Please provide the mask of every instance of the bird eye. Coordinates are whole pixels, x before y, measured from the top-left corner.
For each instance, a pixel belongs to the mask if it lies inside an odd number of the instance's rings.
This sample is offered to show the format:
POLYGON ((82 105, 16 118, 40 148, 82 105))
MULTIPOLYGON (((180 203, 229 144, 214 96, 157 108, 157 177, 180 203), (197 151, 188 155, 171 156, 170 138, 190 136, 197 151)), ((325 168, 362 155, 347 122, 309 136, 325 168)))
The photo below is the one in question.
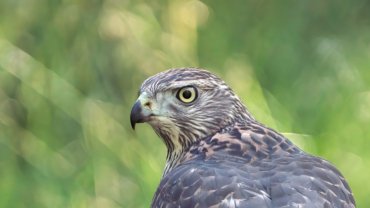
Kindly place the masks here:
POLYGON ((184 87, 180 89, 177 93, 176 97, 181 101, 185 103, 190 103, 194 101, 197 97, 197 92, 196 88, 195 88, 191 86, 187 86, 189 87, 184 87))

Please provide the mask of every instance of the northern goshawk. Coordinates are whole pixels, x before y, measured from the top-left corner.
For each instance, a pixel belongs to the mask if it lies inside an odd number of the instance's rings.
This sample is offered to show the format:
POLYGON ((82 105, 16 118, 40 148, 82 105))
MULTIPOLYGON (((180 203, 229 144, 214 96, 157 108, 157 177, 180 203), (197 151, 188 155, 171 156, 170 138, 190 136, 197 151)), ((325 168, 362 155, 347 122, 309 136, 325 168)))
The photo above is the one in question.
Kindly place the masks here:
POLYGON ((148 122, 162 139, 167 147, 167 159, 162 179, 158 187, 152 202, 152 207, 244 207, 248 208, 283 207, 333 207, 340 208, 355 207, 355 202, 350 188, 341 174, 335 167, 325 160, 308 154, 293 144, 286 138, 272 129, 265 126, 254 119, 240 100, 225 82, 213 74, 205 70, 193 68, 179 68, 162 72, 151 77, 144 81, 139 92, 139 97, 132 109, 130 117, 132 128, 137 123, 148 122))

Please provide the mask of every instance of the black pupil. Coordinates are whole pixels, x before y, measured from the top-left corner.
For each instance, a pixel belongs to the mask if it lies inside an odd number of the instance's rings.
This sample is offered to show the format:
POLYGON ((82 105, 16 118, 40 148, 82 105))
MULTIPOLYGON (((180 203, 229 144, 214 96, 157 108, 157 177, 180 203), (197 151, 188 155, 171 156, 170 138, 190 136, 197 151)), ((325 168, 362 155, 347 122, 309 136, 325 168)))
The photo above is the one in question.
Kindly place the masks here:
POLYGON ((185 99, 187 99, 191 98, 192 92, 188 90, 185 90, 182 94, 185 99))

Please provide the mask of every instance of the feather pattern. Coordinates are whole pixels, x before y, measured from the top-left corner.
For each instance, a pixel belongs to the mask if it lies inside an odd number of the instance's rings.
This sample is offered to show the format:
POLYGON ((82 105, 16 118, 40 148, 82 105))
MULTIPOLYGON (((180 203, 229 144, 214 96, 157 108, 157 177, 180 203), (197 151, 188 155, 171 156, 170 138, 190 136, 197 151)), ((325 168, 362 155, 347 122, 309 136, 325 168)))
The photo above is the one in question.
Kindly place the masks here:
POLYGON ((355 207, 355 203, 347 182, 335 167, 323 159, 308 155, 282 136, 270 129, 265 128, 261 129, 260 124, 250 123, 248 124, 236 124, 230 131, 223 133, 218 133, 213 136, 204 139, 192 145, 180 159, 178 164, 162 179, 153 201, 152 207, 344 207, 355 207))

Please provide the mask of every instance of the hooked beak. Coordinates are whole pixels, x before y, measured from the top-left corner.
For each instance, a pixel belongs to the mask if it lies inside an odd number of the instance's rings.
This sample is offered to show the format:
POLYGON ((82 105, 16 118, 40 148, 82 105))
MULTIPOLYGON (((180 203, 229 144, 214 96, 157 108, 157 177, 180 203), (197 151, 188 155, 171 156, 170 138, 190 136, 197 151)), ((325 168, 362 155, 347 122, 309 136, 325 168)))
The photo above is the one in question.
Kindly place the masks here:
POLYGON ((151 102, 143 95, 144 96, 140 96, 132 108, 130 115, 130 121, 132 129, 136 129, 135 128, 136 123, 141 123, 149 121, 151 116, 155 116, 154 115, 151 108, 151 102), (144 106, 143 104, 144 102, 144 106))
POLYGON ((142 114, 142 110, 141 103, 138 99, 134 105, 131 111, 130 118, 131 126, 134 131, 135 129, 136 122, 137 123, 141 123, 143 122, 143 118, 144 116, 142 114))

